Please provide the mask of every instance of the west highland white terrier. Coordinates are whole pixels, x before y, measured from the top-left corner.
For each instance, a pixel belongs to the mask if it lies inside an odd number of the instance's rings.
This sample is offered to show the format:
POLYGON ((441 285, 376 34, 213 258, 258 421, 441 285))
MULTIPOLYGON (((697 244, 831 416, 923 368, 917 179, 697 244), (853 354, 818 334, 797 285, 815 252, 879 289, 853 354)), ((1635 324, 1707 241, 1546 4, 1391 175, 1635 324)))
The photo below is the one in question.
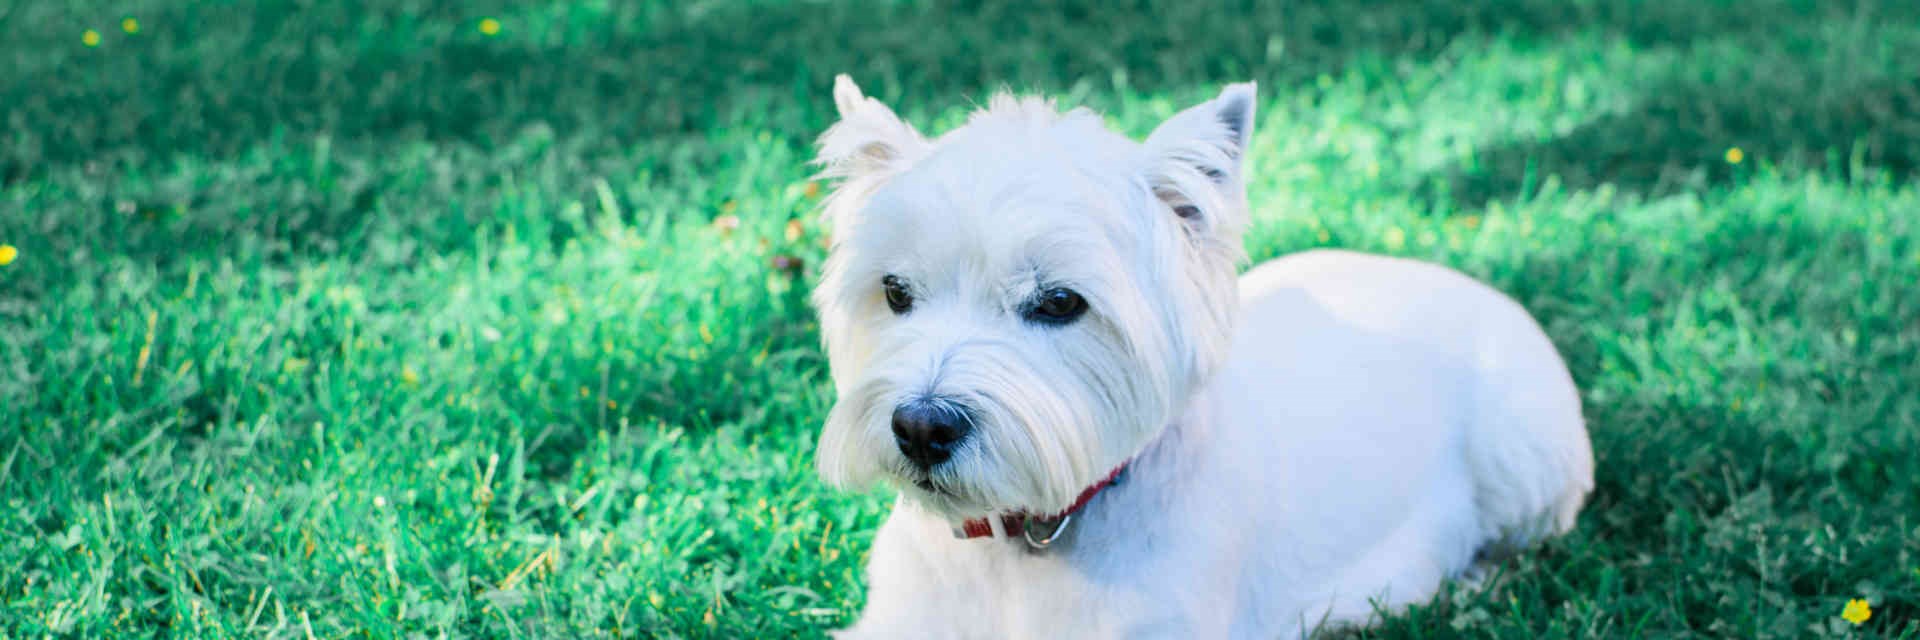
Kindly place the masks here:
POLYGON ((866 610, 843 638, 1266 638, 1302 636, 1327 624, 1366 623, 1376 612, 1430 599, 1446 580, 1571 526, 1592 484, 1592 458, 1576 389, 1553 345, 1521 306, 1489 287, 1441 266, 1341 251, 1311 251, 1269 261, 1236 278, 1248 214, 1242 171, 1256 112, 1255 86, 1240 83, 1164 122, 1141 144, 1111 131, 1086 109, 1060 113, 1050 101, 999 96, 953 131, 928 139, 842 75, 833 90, 841 120, 821 137, 818 161, 836 185, 824 207, 835 243, 814 297, 838 397, 817 445, 820 472, 838 487, 893 483, 900 497, 871 545, 866 610))

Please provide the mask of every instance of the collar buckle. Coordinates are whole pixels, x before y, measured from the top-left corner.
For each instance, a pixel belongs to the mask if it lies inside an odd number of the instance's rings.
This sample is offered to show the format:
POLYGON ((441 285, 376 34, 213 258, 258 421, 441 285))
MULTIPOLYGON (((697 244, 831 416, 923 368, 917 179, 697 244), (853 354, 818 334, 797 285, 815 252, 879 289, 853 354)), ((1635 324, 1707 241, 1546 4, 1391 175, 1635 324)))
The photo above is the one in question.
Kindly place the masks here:
POLYGON ((1058 539, 1066 530, 1074 518, 1071 513, 1054 518, 1026 517, 1022 533, 1025 542, 1029 548, 1037 551, 1045 549, 1058 539))
POLYGON ((998 514, 976 519, 964 520, 953 527, 953 535, 958 539, 989 537, 997 539, 1011 539, 1017 529, 1026 546, 1035 551, 1046 549, 1063 535, 1071 524, 1074 515, 1085 506, 1103 489, 1120 484, 1128 465, 1123 464, 1102 480, 1087 488, 1066 510, 1051 516, 1041 516, 1020 512, 998 514))

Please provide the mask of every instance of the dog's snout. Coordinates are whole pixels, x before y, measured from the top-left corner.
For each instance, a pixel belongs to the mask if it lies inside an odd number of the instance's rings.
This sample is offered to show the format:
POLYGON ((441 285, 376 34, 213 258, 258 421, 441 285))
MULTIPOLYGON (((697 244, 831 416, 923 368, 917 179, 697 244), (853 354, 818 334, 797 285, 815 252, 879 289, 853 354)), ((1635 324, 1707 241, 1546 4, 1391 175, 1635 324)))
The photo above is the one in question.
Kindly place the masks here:
POLYGON ((908 403, 897 407, 892 416, 892 428, 898 448, 909 460, 923 471, 946 461, 951 457, 952 452, 969 432, 969 422, 963 412, 957 409, 939 404, 921 401, 908 403))

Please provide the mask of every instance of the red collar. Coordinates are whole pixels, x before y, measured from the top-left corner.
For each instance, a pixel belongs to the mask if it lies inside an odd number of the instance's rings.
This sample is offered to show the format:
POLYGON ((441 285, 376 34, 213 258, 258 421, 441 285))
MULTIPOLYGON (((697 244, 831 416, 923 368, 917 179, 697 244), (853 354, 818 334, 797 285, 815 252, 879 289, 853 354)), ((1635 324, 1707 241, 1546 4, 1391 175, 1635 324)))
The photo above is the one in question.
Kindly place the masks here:
MULTIPOLYGON (((1091 501, 1102 490, 1118 483, 1128 464, 1124 463, 1105 478, 1085 489, 1066 510, 1050 516, 1035 516, 1022 512, 1000 515, 1003 534, 1009 537, 1024 536, 1029 544, 1037 548, 1046 546, 1064 529, 1068 520, 1091 501), (1038 528, 1044 531, 1029 530, 1038 528)), ((968 539, 994 536, 992 524, 987 518, 965 520, 954 532, 957 538, 968 539)))

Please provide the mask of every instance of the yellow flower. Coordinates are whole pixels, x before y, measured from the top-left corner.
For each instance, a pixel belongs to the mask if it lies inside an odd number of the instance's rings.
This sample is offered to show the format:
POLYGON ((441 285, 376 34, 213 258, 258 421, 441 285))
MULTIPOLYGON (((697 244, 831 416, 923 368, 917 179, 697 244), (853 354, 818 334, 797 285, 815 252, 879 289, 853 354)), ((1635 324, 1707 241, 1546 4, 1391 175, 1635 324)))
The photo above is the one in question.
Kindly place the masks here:
POLYGON ((481 20, 478 27, 481 33, 488 36, 493 36, 498 34, 501 28, 500 22, 493 18, 486 18, 481 20))
POLYGON ((0 266, 4 266, 12 263, 18 256, 18 252, 17 248, 9 244, 0 244, 0 266))
POLYGON ((1730 147, 1725 153, 1725 160, 1730 164, 1740 164, 1744 158, 1744 154, 1743 150, 1737 147, 1730 147))
POLYGON ((1872 612, 1869 603, 1863 599, 1853 599, 1848 601, 1843 610, 1841 617, 1856 626, 1862 624, 1871 617, 1872 612))
POLYGON ((1392 250, 1399 250, 1403 248, 1405 244, 1406 235, 1404 230, 1397 227, 1393 227, 1388 230, 1385 237, 1385 242, 1388 248, 1392 250))
POLYGON ((134 34, 139 32, 140 28, 139 22, 135 18, 127 17, 121 23, 121 27, 123 31, 129 34, 134 34))
POLYGON ((403 366, 400 377, 405 384, 410 385, 417 385, 419 382, 419 375, 411 365, 403 366))
POLYGON ((83 44, 88 47, 95 47, 99 45, 101 41, 101 36, 97 31, 89 29, 83 32, 82 39, 83 44))

